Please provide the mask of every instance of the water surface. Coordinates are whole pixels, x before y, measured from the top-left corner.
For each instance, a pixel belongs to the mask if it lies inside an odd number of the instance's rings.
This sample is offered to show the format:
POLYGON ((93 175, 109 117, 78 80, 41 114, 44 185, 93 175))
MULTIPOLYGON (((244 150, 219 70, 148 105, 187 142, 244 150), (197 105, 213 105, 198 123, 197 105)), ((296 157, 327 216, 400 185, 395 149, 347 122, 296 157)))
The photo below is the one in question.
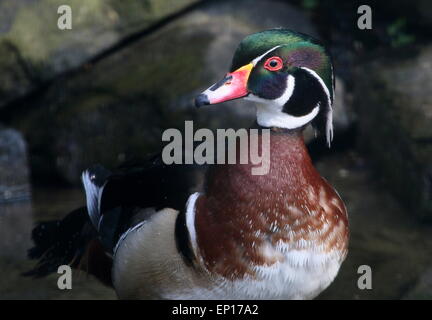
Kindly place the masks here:
MULTIPOLYGON (((349 253, 336 280, 319 298, 324 299, 375 299, 432 298, 432 284, 428 288, 424 283, 432 283, 432 226, 416 221, 415 214, 402 208, 394 197, 385 191, 385 186, 365 167, 357 165, 358 159, 349 155, 339 156, 325 158, 317 166, 320 171, 335 187, 341 195, 348 209, 351 233, 349 253), (373 290, 360 290, 357 286, 358 275, 357 270, 359 266, 365 264, 371 266, 373 273, 373 290)), ((26 259, 26 250, 31 246, 30 231, 36 221, 60 218, 73 209, 84 204, 84 197, 81 189, 34 189, 32 201, 5 205, 0 206, 0 299, 114 299, 115 295, 112 290, 104 286, 92 277, 78 272, 73 274, 73 289, 62 291, 57 288, 57 273, 42 279, 23 278, 20 274, 32 266, 33 262, 26 259)))

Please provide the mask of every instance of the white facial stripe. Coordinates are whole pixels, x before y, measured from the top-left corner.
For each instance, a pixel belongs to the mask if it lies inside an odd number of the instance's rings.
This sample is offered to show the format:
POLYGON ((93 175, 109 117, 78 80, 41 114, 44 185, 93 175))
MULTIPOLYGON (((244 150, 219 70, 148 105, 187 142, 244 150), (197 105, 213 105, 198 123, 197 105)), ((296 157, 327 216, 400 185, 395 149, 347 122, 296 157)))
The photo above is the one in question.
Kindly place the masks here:
POLYGON ((328 105, 331 107, 332 104, 331 103, 330 94, 328 89, 321 77, 314 71, 308 68, 304 67, 299 67, 302 69, 308 72, 317 79, 325 92, 328 100, 328 105))
POLYGON ((253 60, 252 59, 252 63, 255 67, 257 63, 265 56, 269 53, 278 48, 282 46, 281 45, 277 45, 279 46, 276 46, 267 51, 263 54, 253 60))
POLYGON ((295 78, 291 75, 289 75, 287 79, 287 86, 282 96, 272 101, 281 106, 281 108, 286 104, 291 97, 294 91, 295 85, 295 78))
POLYGON ((312 120, 319 112, 319 105, 316 106, 309 114, 298 117, 290 115, 282 111, 283 106, 286 104, 293 94, 295 86, 295 78, 290 74, 287 79, 287 87, 282 96, 273 100, 264 99, 251 94, 245 99, 261 103, 257 108, 257 121, 259 125, 266 127, 276 127, 290 129, 300 128, 312 120))
MULTIPOLYGON (((333 138, 333 127, 332 112, 333 112, 331 100, 330 95, 330 93, 327 87, 321 77, 314 71, 310 69, 305 67, 300 68, 308 72, 317 79, 326 94, 328 103, 329 109, 326 115, 326 137, 327 143, 330 147, 331 142, 333 138)), ((333 76, 333 71, 332 74, 333 76)))
POLYGON ((257 106, 257 121, 259 125, 266 127, 276 127, 280 128, 293 129, 301 127, 313 120, 319 112, 319 103, 309 114, 299 117, 293 116, 283 112, 274 105, 261 105, 257 106))

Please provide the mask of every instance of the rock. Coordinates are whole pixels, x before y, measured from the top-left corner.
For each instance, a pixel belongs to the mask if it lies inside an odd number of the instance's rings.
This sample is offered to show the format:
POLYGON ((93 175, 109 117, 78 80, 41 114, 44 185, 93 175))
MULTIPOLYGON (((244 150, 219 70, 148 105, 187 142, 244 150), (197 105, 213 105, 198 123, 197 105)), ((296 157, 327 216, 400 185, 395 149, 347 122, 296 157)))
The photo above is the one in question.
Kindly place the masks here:
POLYGON ((0 107, 27 93, 31 90, 34 89, 36 84, 30 71, 24 63, 16 47, 11 43, 7 41, 0 41, 0 72, 2 79, 0 86, 0 107))
POLYGON ((432 71, 432 47, 420 48, 417 55, 409 59, 400 59, 387 55, 385 59, 378 59, 359 67, 362 69, 357 71, 357 77, 354 102, 359 119, 360 141, 361 146, 374 162, 378 173, 386 179, 388 187, 417 217, 432 219, 432 71))
POLYGON ((96 162, 112 167, 125 159, 144 156, 151 151, 157 151, 162 144, 161 136, 164 129, 173 127, 184 128, 184 120, 195 120, 195 127, 221 128, 235 128, 249 126, 255 117, 255 110, 241 100, 197 110, 193 106, 193 97, 219 79, 228 71, 234 50, 243 36, 276 26, 283 26, 314 35, 316 32, 306 16, 291 6, 277 1, 263 3, 247 0, 233 2, 229 1, 210 2, 202 5, 127 47, 67 77, 59 79, 39 98, 28 103, 31 107, 25 117, 15 116, 10 122, 23 131, 29 142, 33 174, 38 180, 58 175, 68 182, 78 184, 81 170, 96 162), (260 12, 260 19, 255 18, 260 12))
POLYGON ((354 112, 351 101, 349 97, 345 88, 345 84, 343 80, 337 76, 335 78, 335 97, 333 109, 333 122, 335 130, 335 134, 338 134, 338 131, 343 131, 348 129, 352 125, 355 120, 354 112))
POLYGON ((0 71, 7 70, 7 81, 0 84, 0 108, 12 99, 30 91, 42 81, 50 80, 57 74, 78 66, 100 52, 108 48, 123 38, 133 33, 146 28, 166 17, 179 11, 189 5, 200 0, 147 0, 139 1, 133 0, 119 1, 91 0, 75 0, 68 3, 72 10, 72 30, 60 30, 56 22, 60 16, 57 12, 58 7, 66 3, 61 0, 2 0, 0 4, 0 71))
POLYGON ((418 0, 418 11, 421 17, 420 22, 425 25, 431 25, 432 17, 432 4, 430 1, 426 0, 418 0))
POLYGON ((376 178, 371 166, 365 166, 363 156, 354 149, 347 152, 333 152, 317 161, 316 168, 320 173, 339 193, 347 208, 350 226, 350 243, 347 257, 333 283, 318 298, 327 300, 346 299, 375 300, 379 299, 398 300, 405 296, 409 290, 415 287, 421 276, 427 270, 431 270, 431 262, 430 255, 425 253, 429 251, 432 246, 432 226, 417 220, 410 216, 408 212, 388 190, 383 187, 382 181, 376 178), (372 270, 372 290, 358 288, 358 282, 362 274, 357 271, 361 265, 369 265, 372 270))
POLYGON ((0 241, 2 244, 2 248, 0 251, 0 264, 5 257, 9 262, 12 260, 25 260, 27 251, 31 244, 31 231, 33 226, 32 207, 30 201, 19 201, 21 202, 4 204, 0 203, 0 241))
POLYGON ((417 282, 403 297, 403 299, 410 300, 431 300, 432 298, 432 269, 429 269, 424 272, 419 278, 417 282))
POLYGON ((30 198, 29 175, 27 163, 26 144, 21 134, 15 130, 11 129, 4 129, 0 127, 0 203, 26 199, 30 198))

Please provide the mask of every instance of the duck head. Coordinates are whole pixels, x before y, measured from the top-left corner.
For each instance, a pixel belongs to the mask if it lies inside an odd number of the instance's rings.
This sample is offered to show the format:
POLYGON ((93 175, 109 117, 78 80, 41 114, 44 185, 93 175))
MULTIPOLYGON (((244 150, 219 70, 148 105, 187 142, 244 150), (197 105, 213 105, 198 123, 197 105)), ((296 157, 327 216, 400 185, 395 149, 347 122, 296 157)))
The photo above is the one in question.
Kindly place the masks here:
POLYGON ((241 98, 257 102, 257 123, 263 127, 274 127, 288 129, 301 129, 310 123, 317 130, 326 134, 327 142, 329 146, 333 136, 332 117, 332 108, 334 92, 334 78, 331 57, 323 46, 316 40, 306 35, 284 29, 273 29, 250 35, 242 40, 234 55, 230 72, 221 80, 213 85, 196 97, 195 103, 197 107, 214 104, 241 98))

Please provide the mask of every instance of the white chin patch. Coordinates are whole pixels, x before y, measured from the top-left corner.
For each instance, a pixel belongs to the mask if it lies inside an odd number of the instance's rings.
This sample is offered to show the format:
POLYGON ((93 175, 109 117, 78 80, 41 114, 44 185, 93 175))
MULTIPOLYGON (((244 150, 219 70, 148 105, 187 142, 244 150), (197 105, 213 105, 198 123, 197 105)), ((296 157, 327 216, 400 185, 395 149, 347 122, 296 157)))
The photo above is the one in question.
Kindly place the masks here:
POLYGON ((257 106, 257 121, 259 125, 266 127, 274 127, 290 129, 300 128, 301 127, 313 120, 319 111, 319 104, 307 115, 297 117, 288 114, 282 111, 283 107, 291 97, 294 91, 295 85, 295 78, 290 74, 287 79, 287 88, 282 96, 274 100, 269 100, 260 98, 250 93, 245 99, 260 103, 257 106))
POLYGON ((243 99, 248 100, 264 104, 273 106, 277 109, 282 110, 283 107, 288 101, 291 97, 294 91, 295 85, 295 78, 291 75, 289 75, 287 79, 287 86, 285 91, 282 96, 276 99, 272 100, 264 99, 259 97, 252 94, 250 94, 243 99))
POLYGON ((296 117, 285 113, 279 108, 275 105, 257 105, 257 121, 259 125, 266 127, 274 127, 290 129, 300 128, 313 120, 317 115, 319 111, 319 102, 316 107, 308 114, 303 116, 296 117))

